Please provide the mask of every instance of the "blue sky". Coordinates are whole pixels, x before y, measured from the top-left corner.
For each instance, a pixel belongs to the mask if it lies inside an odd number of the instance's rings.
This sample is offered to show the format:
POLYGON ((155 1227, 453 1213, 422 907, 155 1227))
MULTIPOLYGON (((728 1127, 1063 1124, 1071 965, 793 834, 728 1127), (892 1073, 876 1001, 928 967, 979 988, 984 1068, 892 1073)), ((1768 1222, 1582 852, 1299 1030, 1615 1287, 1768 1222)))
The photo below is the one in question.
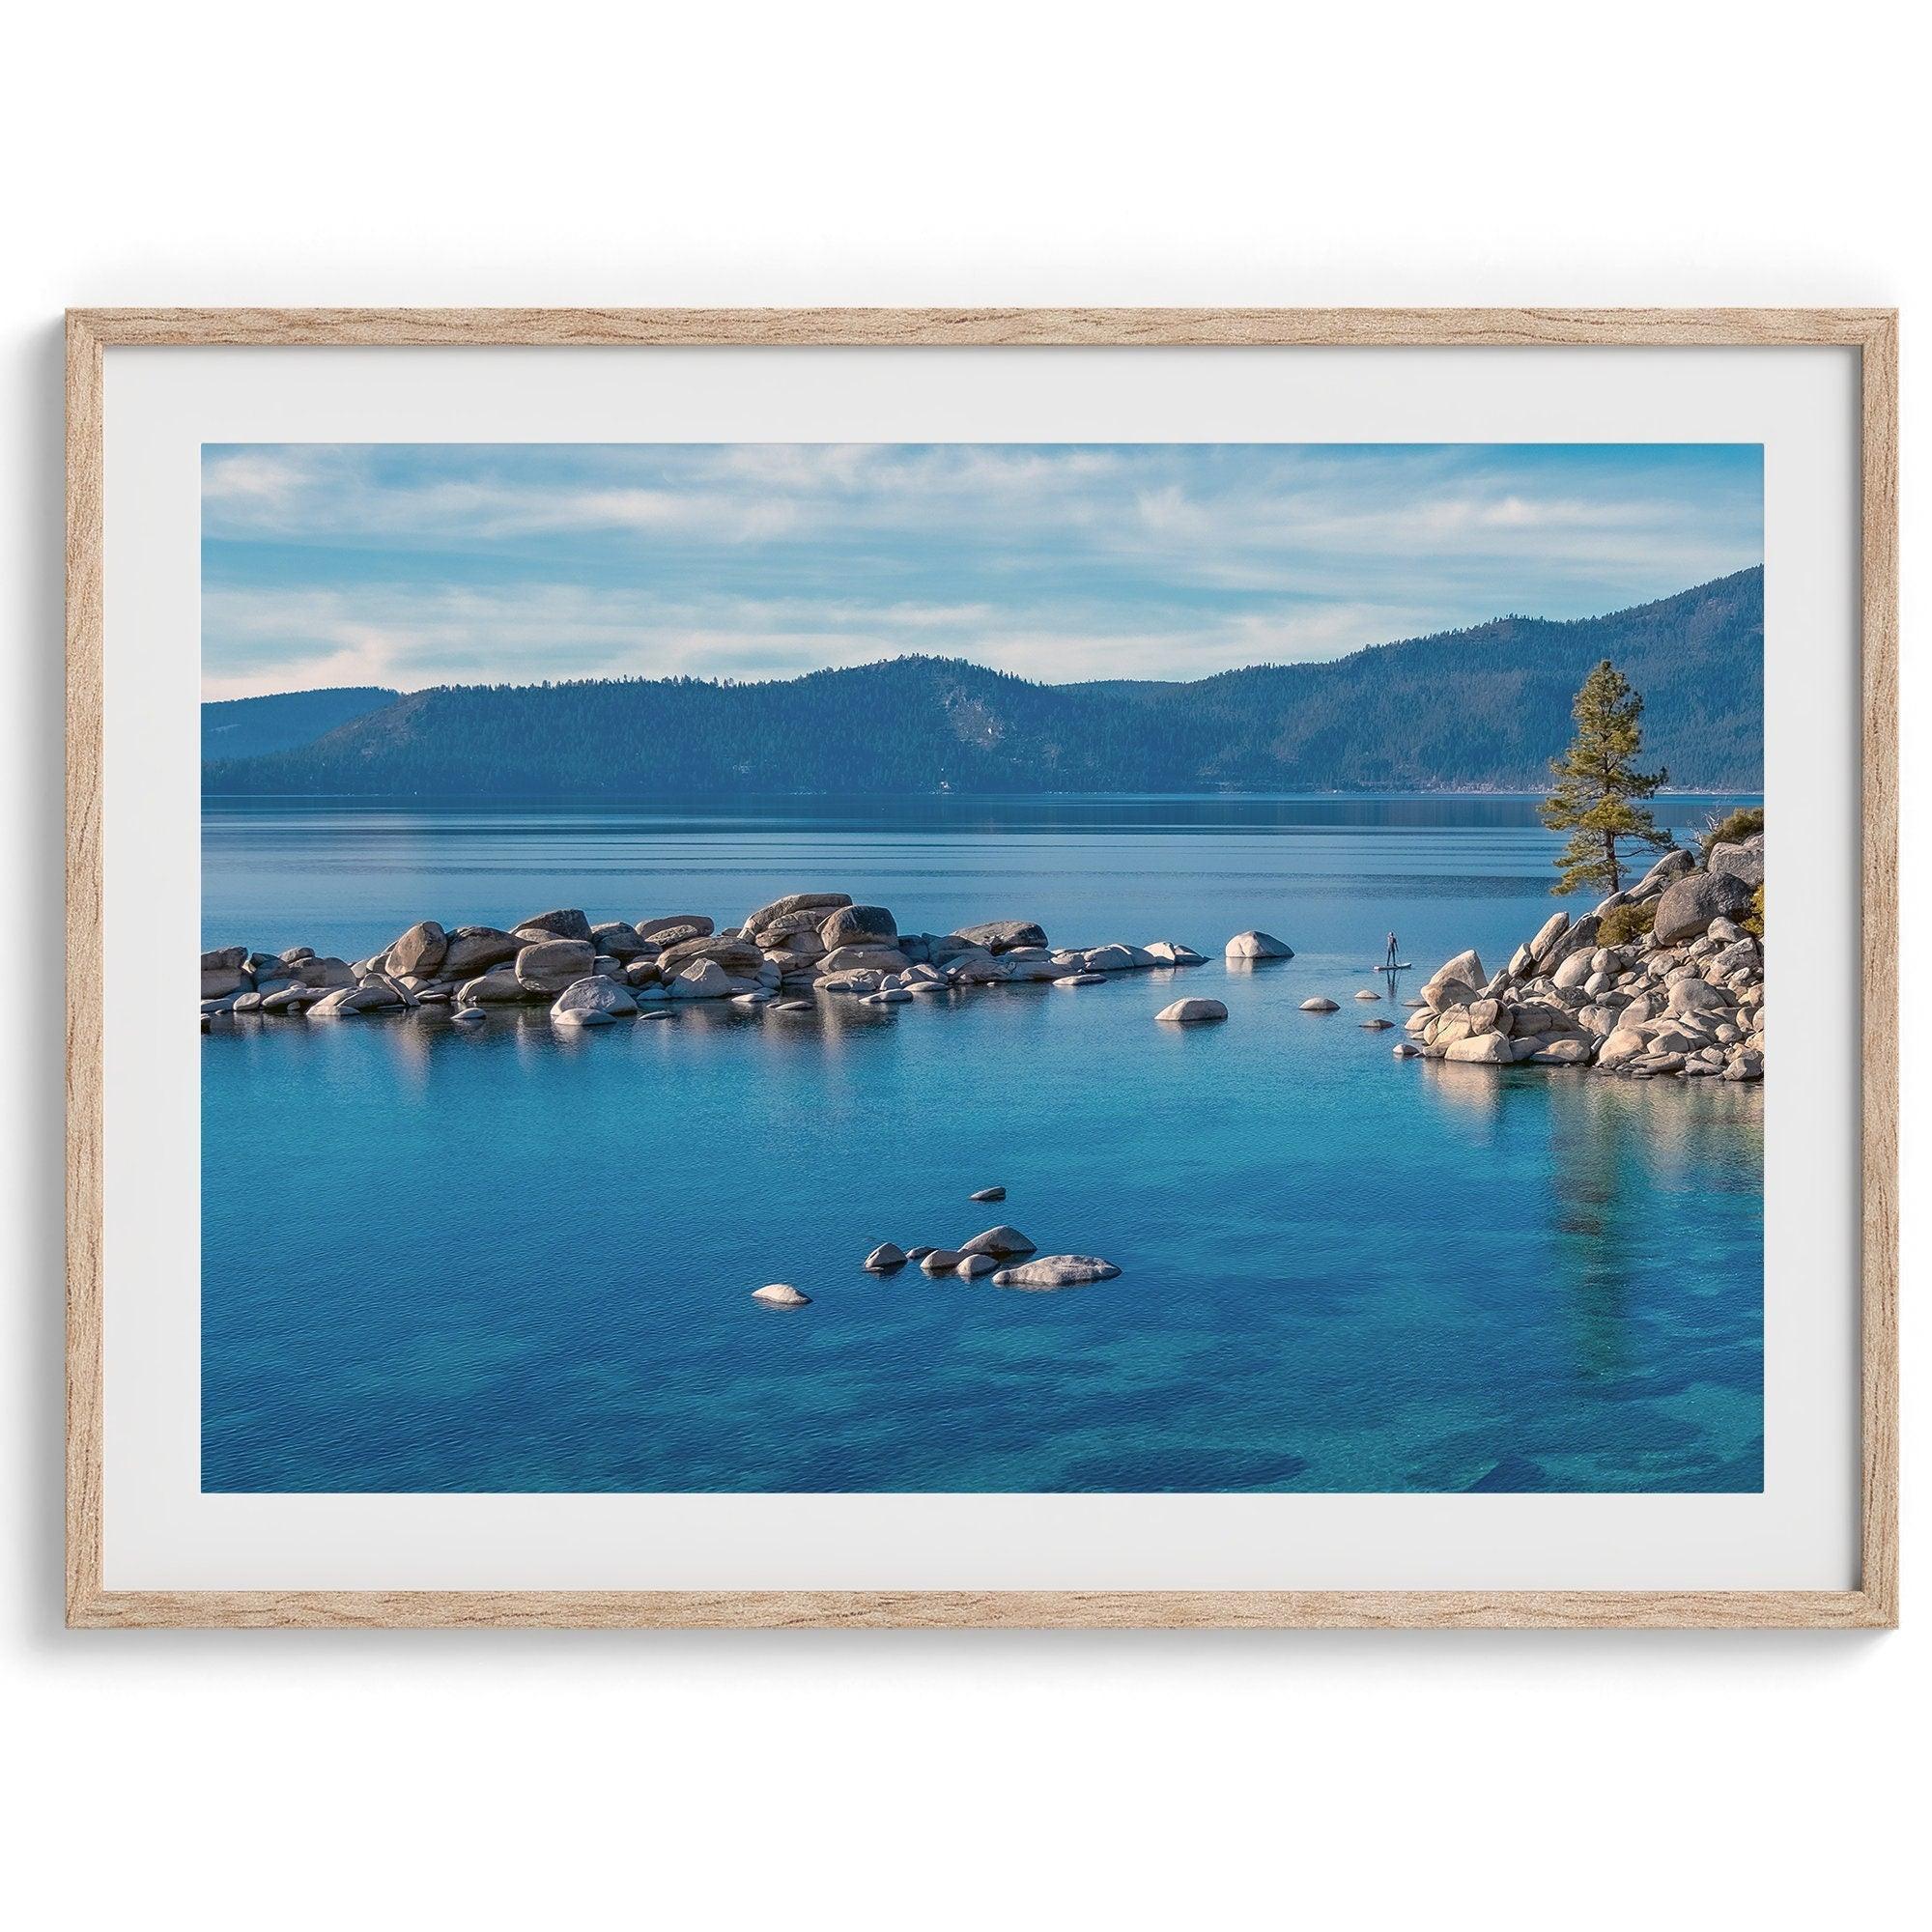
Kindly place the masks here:
POLYGON ((1573 618, 1650 600, 1762 560, 1762 464, 1758 445, 209 445, 203 450, 203 694, 210 698, 367 682, 397 687, 669 673, 759 679, 911 653, 963 657, 1052 683, 1104 677, 1194 678, 1240 665, 1318 659, 1511 612, 1573 618))

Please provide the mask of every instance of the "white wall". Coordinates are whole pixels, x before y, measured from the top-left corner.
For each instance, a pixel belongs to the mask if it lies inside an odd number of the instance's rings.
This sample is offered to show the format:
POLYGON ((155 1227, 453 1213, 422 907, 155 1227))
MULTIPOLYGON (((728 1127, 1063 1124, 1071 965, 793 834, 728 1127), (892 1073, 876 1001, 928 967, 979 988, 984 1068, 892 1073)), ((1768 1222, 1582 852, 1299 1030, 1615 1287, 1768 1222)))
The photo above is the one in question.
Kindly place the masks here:
MULTIPOLYGON (((1908 1871, 1907 1767, 1922 1765, 1929 1654, 1922 1628, 1886 1636, 802 1636, 66 1634, 59 1626, 60 311, 65 304, 229 302, 1884 302, 1917 310, 1929 294, 1922 213, 1905 176, 1926 160, 1904 11, 1882 7, 1045 7, 31 8, 9 19, 5 332, 0 344, 0 704, 14 1037, 0 1215, 9 1244, 0 1625, 8 1901, 28 1924, 185 1917, 204 1924, 575 1923, 597 1909, 668 1924, 1064 1922, 1547 1924, 1782 1924, 1855 1906, 1908 1871)), ((1926 1532, 1921 1439, 1907 1430, 1908 1549, 1926 1532)), ((1924 865, 1908 866, 1908 957, 1925 955, 1924 865)), ((1925 417, 1907 313, 1907 480, 1925 417)), ((1925 1276, 1924 1215, 1908 1220, 1907 1298, 1925 1276)), ((1925 1157, 1925 1102, 1907 1089, 1908 1162, 1925 1157)), ((1908 641, 1908 726, 1923 742, 1923 695, 1908 641)), ((1908 1383, 1924 1370, 1923 1321, 1909 1321, 1908 1383)), ((1907 499, 1908 591, 1923 512, 1907 499)))

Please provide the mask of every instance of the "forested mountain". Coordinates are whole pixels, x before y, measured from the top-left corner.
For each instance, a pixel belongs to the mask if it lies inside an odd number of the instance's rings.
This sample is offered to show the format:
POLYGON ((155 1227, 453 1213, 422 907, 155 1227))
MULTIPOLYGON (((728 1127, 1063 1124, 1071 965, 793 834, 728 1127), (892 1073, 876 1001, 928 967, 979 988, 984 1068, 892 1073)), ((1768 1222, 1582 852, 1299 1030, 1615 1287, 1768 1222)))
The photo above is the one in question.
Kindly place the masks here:
POLYGON ((773 683, 734 684, 691 679, 601 681, 532 687, 445 687, 408 695, 296 749, 207 767, 206 789, 219 793, 619 797, 723 789, 757 792, 1102 791, 1540 788, 1570 734, 1572 696, 1594 663, 1610 657, 1645 696, 1646 762, 1666 764, 1674 785, 1756 791, 1762 784, 1762 570, 1754 568, 1644 607, 1574 622, 1506 616, 1468 630, 1377 646, 1323 664, 1254 667, 1189 683, 1129 681, 1046 686, 959 661, 911 657, 773 683))
POLYGON ((400 694, 381 687, 335 688, 207 702, 201 706, 202 753, 203 762, 251 758, 306 745, 338 726, 393 702, 400 694))

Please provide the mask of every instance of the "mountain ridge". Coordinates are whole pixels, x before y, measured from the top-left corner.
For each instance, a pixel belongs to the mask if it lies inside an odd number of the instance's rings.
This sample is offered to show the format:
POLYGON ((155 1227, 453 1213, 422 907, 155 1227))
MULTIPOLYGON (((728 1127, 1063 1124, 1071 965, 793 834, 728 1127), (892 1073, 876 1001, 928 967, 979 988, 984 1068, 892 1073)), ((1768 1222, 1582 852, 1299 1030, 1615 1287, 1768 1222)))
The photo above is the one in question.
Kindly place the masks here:
POLYGON ((1582 675, 1609 656, 1647 697, 1645 758, 1685 789, 1762 788, 1762 566, 1617 612, 1566 620, 1516 616, 1376 645, 1320 664, 1252 665, 1183 683, 1111 678, 1050 686, 961 660, 907 655, 762 683, 635 678, 514 686, 441 686, 403 695, 298 745, 204 765, 204 789, 215 795, 631 796, 724 788, 775 792, 1540 789, 1570 730, 1569 705, 1582 675))

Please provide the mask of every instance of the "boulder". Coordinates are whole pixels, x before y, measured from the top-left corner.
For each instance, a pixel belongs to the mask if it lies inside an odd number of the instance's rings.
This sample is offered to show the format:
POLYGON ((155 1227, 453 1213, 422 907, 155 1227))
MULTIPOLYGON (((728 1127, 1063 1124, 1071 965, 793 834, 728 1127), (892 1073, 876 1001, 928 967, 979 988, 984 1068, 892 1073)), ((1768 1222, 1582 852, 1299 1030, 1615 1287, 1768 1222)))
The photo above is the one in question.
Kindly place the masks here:
POLYGON ((1396 1023, 1384 1017, 1375 1016, 1357 1024, 1364 1030, 1392 1030, 1396 1023))
POLYGON ((1558 942, 1564 938, 1570 928, 1570 918, 1566 912, 1558 911, 1550 917, 1528 943, 1532 958, 1540 967, 1549 959, 1558 942))
POLYGON ((1005 1200, 1007 1191, 1004 1186, 997 1185, 973 1192, 969 1195, 969 1200, 976 1203, 990 1203, 1005 1200))
POLYGON ((534 934, 554 939, 585 942, 591 939, 592 928, 584 913, 579 909, 554 909, 521 921, 515 930, 521 935, 534 934))
POLYGON ((1658 904, 1653 932, 1655 941, 1663 947, 1703 935, 1716 918, 1733 918, 1748 910, 1755 890, 1734 875, 1691 870, 1668 885, 1658 904))
POLYGON ((1065 1255, 1042 1257, 1015 1267, 999 1269, 990 1277, 995 1286, 1036 1291, 1045 1291, 1114 1278, 1122 1272, 1117 1265, 1095 1257, 1065 1255))
POLYGON ((1392 1049, 1393 1056, 1399 1059, 1422 1057, 1423 1049, 1406 1040, 1396 1044, 1392 1049))
POLYGON ((1123 945, 1112 944, 1090 950, 1081 956, 1080 970, 1102 974, 1132 970, 1137 963, 1131 951, 1123 945))
POLYGON ((331 990, 356 983, 355 976, 348 962, 334 955, 320 957, 311 954, 301 959, 285 963, 281 970, 297 984, 324 990, 331 990))
POLYGON ((202 999, 213 999, 236 994, 248 987, 250 982, 244 969, 240 966, 211 968, 204 965, 200 978, 202 999))
POLYGON ((1587 1042, 1577 1038, 1558 1038, 1542 1045, 1529 1056, 1535 1064, 1573 1065, 1587 1065, 1591 1062, 1591 1047, 1587 1042))
POLYGON ((684 965, 696 959, 708 958, 716 961, 729 973, 754 973, 764 962, 763 951, 753 941, 729 936, 696 935, 662 947, 656 958, 662 974, 668 978, 684 965))
POLYGON ((1222 1002, 1209 998, 1188 998, 1177 1001, 1162 1009, 1155 1016, 1160 1023, 1194 1024, 1224 1021, 1228 1018, 1228 1009, 1222 1002))
POLYGON ((646 957, 632 960, 624 969, 624 977, 627 982, 635 988, 658 983, 662 978, 661 967, 656 959, 646 957))
POLYGON ((440 970, 446 977, 461 979, 470 977, 514 959, 525 944, 511 933, 487 925, 464 925, 448 932, 440 970))
POLYGON ((1205 955, 1187 946, 1168 940, 1158 940, 1150 943, 1145 950, 1152 958, 1155 964, 1179 967, 1206 964, 1205 955))
POLYGON ((775 1283, 766 1285, 753 1292, 752 1297, 768 1306, 781 1307, 798 1307, 810 1304, 810 1298, 789 1283, 775 1283))
MULTIPOLYGON (((1457 955, 1443 964, 1419 990, 1422 998, 1429 1001, 1432 989, 1457 985, 1472 990, 1488 983, 1490 977, 1485 971, 1479 955, 1473 949, 1457 955)), ((1451 1004, 1467 1004, 1465 999, 1451 1004)))
POLYGON ((448 936, 440 924, 433 921, 423 921, 412 925, 396 939, 387 950, 386 960, 388 971, 400 975, 433 976, 441 969, 447 950, 448 936))
POLYGON ((327 992, 308 1009, 310 1017, 350 1016, 402 1007, 401 997, 391 989, 377 981, 327 992))
POLYGON ((560 993, 577 980, 593 973, 596 952, 587 938, 580 939, 557 939, 528 943, 517 954, 514 970, 518 980, 526 992, 552 995, 560 993))
POLYGON ((1700 979, 1687 978, 1677 981, 1671 986, 1665 1003, 1666 1012, 1673 1017, 1686 1018, 1697 1013, 1729 1012, 1732 1003, 1717 987, 1700 979))
POLYGON ((965 1257, 964 1251, 939 1248, 927 1249, 920 1258, 919 1264, 923 1272, 929 1275, 936 1275, 952 1272, 965 1257))
POLYGON ((1318 996, 1300 1002, 1300 1010, 1311 1012, 1323 1013, 1333 1012, 1340 1009, 1337 1002, 1318 996))
POLYGON ((1754 891, 1765 882, 1764 853, 1761 837, 1747 843, 1719 843, 1713 846, 1707 857, 1707 868, 1711 873, 1735 877, 1754 891))
POLYGON ((999 1258, 987 1253, 967 1253, 959 1263, 954 1271, 958 1277, 970 1279, 997 1272, 1001 1264, 999 1258))
POLYGON ((567 1025, 597 1024, 618 1017, 636 1015, 637 1006, 629 991, 617 981, 599 976, 580 980, 565 989, 550 1009, 553 1022, 567 1025))
POLYGON ((1260 930, 1251 929, 1235 935, 1228 940, 1224 949, 1224 957, 1231 959, 1288 959, 1293 956, 1293 949, 1280 939, 1260 930))
POLYGON ((996 954, 1020 947, 1044 947, 1047 942, 1043 928, 1032 922, 1009 920, 988 922, 957 929, 951 937, 973 947, 980 947, 996 954))
POLYGON ((1492 1031, 1467 1036, 1455 1041, 1445 1049, 1444 1059, 1463 1063, 1487 1064, 1507 1064, 1515 1058, 1510 1037, 1502 1033, 1492 1031))
POLYGON ((1352 997, 1358 1002, 1369 1003, 1379 1002, 1382 996, 1373 991, 1366 989, 1358 989, 1352 997))
POLYGON ((1672 848, 1656 861, 1626 895, 1629 902, 1639 902, 1662 894, 1672 882, 1694 867, 1695 862, 1691 854, 1683 848, 1672 848))
POLYGON ((711 936, 715 930, 714 923, 709 917, 700 915, 674 915, 637 921, 633 923, 639 940, 662 948, 692 938, 711 936))
POLYGON ((818 936, 828 954, 836 954, 842 947, 881 947, 896 950, 897 927, 894 915, 885 907, 846 903, 830 912, 819 925, 818 936))
POLYGON ((529 996, 513 970, 499 968, 471 979, 457 988, 458 1005, 505 1005, 521 1003, 529 996))
POLYGON ((690 961, 668 981, 668 990, 673 999, 709 999, 728 997, 736 990, 731 978, 715 959, 703 958, 690 961))
POLYGON ((1593 977, 1592 951, 1580 948, 1571 952, 1557 967, 1551 977, 1552 983, 1560 989, 1568 990, 1583 987, 1593 977))
POLYGON ((1077 987, 1106 983, 1106 975, 1097 972, 1077 971, 1062 974, 1053 980, 1054 985, 1065 987, 1077 987))
MULTIPOLYGON (((806 915, 810 924, 819 924, 830 910, 852 905, 851 895, 838 893, 803 893, 784 895, 756 909, 744 920, 740 930, 749 935, 762 935, 780 928, 780 923, 806 915)), ((799 929, 795 926, 785 925, 782 929, 799 929)))
POLYGON ((639 938, 634 926, 624 921, 603 922, 593 926, 590 939, 599 952, 626 964, 648 952, 655 952, 655 946, 649 947, 639 938))
POLYGON ((815 982, 817 990, 825 993, 868 996, 878 991, 881 976, 872 972, 856 971, 831 975, 820 979, 815 982))
POLYGON ((823 951, 817 935, 831 908, 821 906, 798 909, 776 917, 765 923, 744 928, 747 935, 768 949, 783 944, 790 950, 798 950, 807 944, 823 951))
POLYGON ((881 975, 901 972, 912 963, 897 949, 888 946, 856 944, 835 948, 817 965, 817 971, 823 976, 837 976, 857 973, 875 973, 881 975))
POLYGON ((866 1259, 863 1265, 867 1270, 877 1273, 892 1272, 906 1265, 908 1257, 896 1244, 887 1242, 875 1248, 866 1259))
POLYGON ((963 1243, 959 1252, 963 1254, 988 1254, 1003 1258, 1035 1253, 1037 1245, 1014 1228, 1003 1224, 984 1231, 963 1243))
POLYGON ((485 1013, 478 1007, 460 1007, 452 1009, 449 1014, 450 1024, 462 1030, 469 1031, 485 1024, 487 1020, 485 1013))

